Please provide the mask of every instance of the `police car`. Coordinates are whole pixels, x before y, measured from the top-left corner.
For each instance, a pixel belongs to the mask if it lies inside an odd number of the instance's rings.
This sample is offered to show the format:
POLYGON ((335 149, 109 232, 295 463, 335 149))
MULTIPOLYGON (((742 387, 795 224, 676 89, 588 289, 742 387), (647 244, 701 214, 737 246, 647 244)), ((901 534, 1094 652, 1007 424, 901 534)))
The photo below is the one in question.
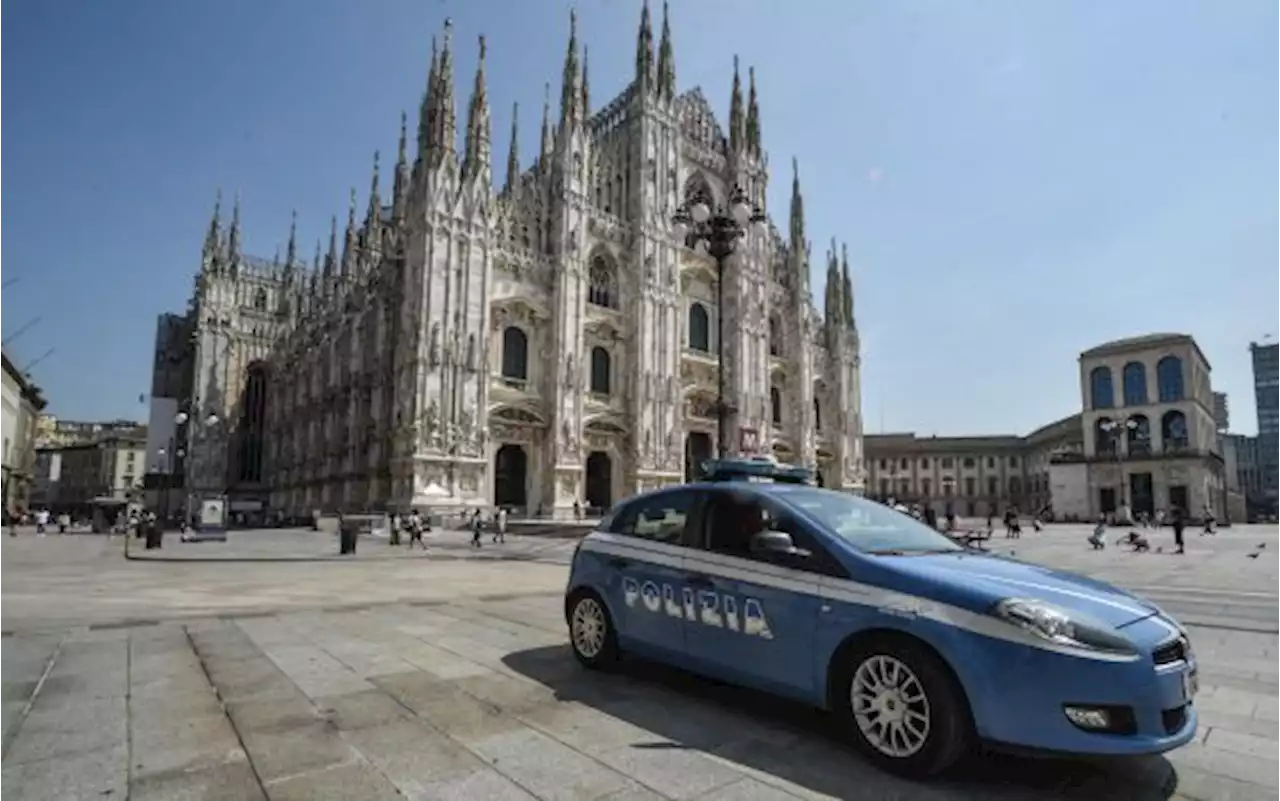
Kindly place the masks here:
POLYGON ((914 777, 936 774, 958 760, 975 740, 1078 754, 1133 755, 1165 752, 1189 742, 1196 733, 1196 662, 1184 628, 1150 602, 1088 578, 967 549, 912 518, 868 500, 812 486, 802 469, 749 461, 709 462, 706 480, 638 495, 619 504, 575 550, 564 608, 573 652, 587 667, 605 667, 627 652, 719 679, 794 698, 835 713, 862 754, 887 769, 914 777))

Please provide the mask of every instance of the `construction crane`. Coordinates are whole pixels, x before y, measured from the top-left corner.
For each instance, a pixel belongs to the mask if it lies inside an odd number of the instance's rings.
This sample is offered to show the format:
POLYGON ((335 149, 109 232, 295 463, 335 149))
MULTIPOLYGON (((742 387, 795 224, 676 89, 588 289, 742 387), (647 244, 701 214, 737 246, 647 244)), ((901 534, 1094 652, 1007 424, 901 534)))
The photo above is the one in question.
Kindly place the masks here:
POLYGON ((50 348, 35 359, 25 365, 21 370, 22 374, 29 379, 32 368, 44 360, 55 352, 56 348, 50 348))

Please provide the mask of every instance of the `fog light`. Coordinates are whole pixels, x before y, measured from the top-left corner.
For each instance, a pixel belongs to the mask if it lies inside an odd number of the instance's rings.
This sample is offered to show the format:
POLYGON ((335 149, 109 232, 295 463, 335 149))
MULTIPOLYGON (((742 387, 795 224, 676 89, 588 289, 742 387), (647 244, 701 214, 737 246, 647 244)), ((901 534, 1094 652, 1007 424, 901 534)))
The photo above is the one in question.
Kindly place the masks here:
POLYGON ((1111 720, 1107 710, 1083 707, 1064 706, 1064 713, 1071 722, 1078 727, 1086 729, 1104 731, 1111 728, 1111 720))

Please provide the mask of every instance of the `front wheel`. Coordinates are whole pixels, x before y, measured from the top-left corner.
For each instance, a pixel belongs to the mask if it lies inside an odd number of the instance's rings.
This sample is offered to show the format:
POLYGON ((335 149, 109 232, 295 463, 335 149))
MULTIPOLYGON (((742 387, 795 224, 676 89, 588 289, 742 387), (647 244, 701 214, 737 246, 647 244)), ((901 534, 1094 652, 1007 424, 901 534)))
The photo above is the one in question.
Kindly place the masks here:
POLYGON ((579 591, 571 597, 568 605, 569 633, 570 644, 576 658, 585 666, 595 669, 604 668, 616 662, 619 654, 615 632, 611 618, 604 604, 598 596, 588 591, 579 591))
POLYGON ((859 750, 883 769, 903 776, 924 778, 946 770, 968 751, 974 739, 971 715, 963 690, 945 663, 927 648, 908 639, 888 638, 856 645, 848 653, 834 688, 836 695, 833 706, 859 750))

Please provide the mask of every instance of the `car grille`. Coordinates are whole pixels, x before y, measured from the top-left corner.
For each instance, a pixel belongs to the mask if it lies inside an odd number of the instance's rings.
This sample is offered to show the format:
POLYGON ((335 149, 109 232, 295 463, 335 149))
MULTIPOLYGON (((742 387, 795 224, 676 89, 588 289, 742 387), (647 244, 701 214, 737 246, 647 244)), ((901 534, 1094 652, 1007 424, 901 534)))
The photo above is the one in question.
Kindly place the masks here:
POLYGON ((1168 664, 1186 660, 1189 649, 1187 639, 1180 637, 1175 640, 1161 645, 1154 649, 1152 656, 1156 665, 1168 664))

